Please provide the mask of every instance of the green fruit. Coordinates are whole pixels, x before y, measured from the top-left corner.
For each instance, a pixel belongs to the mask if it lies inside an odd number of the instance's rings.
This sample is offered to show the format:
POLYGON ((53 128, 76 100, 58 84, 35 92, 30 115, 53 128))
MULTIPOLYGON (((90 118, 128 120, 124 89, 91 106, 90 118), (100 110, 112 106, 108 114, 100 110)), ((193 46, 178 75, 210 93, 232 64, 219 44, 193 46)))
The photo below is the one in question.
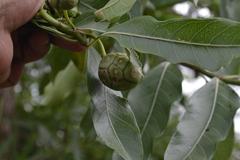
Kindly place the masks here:
POLYGON ((102 83, 108 87, 115 90, 122 91, 128 90, 136 86, 137 84, 140 80, 142 76, 139 67, 135 66, 129 59, 129 58, 126 53, 111 53, 103 57, 103 58, 100 62, 98 72, 99 77, 102 83))
POLYGON ((48 1, 53 8, 60 10, 69 10, 76 6, 79 0, 48 0, 48 1))

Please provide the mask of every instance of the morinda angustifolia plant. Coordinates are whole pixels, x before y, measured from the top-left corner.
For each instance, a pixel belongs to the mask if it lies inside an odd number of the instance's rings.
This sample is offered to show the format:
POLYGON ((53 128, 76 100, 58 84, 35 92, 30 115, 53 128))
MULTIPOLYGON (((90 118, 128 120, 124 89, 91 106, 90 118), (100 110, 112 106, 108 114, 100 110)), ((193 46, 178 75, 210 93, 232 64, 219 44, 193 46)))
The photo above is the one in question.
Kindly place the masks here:
MULTIPOLYGON (((199 19, 187 18, 170 18, 163 20, 156 18, 157 10, 184 1, 184 0, 161 1, 151 0, 104 0, 100 1, 94 0, 47 0, 41 7, 36 15, 31 21, 35 26, 69 42, 79 43, 88 49, 83 53, 79 53, 68 51, 71 60, 64 66, 62 72, 58 71, 54 79, 45 88, 45 96, 40 106, 55 106, 61 103, 74 92, 79 83, 79 79, 84 77, 90 98, 88 110, 80 124, 79 132, 84 135, 93 134, 91 141, 98 139, 101 143, 114 150, 112 159, 138 160, 151 159, 153 152, 163 152, 163 160, 185 160, 189 159, 202 160, 219 159, 222 155, 219 151, 225 139, 232 138, 233 126, 233 120, 240 103, 238 95, 230 85, 240 85, 239 76, 240 23, 229 19, 232 17, 199 19), (175 127, 175 131, 169 140, 164 150, 156 150, 155 139, 160 139, 168 129, 168 125, 171 118, 171 108, 179 106, 182 102, 184 96, 182 92, 182 84, 184 77, 180 66, 188 67, 194 71, 197 76, 208 77, 206 84, 198 90, 187 100, 184 114, 175 127), (62 83, 59 79, 60 74, 63 79, 70 79, 69 83, 62 83)), ((50 54, 62 51, 58 48, 53 46, 50 54)), ((233 147, 229 147, 230 153, 224 156, 229 158, 233 147)), ((222 7, 224 2, 218 2, 222 7)), ((194 3, 198 5, 204 2, 194 3)), ((58 63, 57 57, 54 63, 58 63)), ((88 137, 83 135, 83 139, 88 137)))

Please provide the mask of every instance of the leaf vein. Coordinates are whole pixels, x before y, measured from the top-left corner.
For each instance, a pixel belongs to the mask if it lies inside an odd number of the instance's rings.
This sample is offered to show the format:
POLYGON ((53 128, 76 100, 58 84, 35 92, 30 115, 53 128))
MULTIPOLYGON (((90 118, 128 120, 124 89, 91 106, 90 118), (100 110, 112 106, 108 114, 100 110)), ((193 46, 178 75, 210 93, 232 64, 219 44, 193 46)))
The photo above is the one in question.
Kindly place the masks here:
POLYGON ((184 158, 184 160, 186 160, 186 159, 193 151, 199 143, 201 139, 204 135, 205 131, 209 125, 214 114, 214 111, 216 107, 216 102, 218 97, 219 85, 219 79, 216 79, 216 84, 215 88, 213 101, 212 108, 210 114, 210 115, 206 124, 203 130, 202 131, 202 132, 197 140, 194 145, 188 153, 184 158))

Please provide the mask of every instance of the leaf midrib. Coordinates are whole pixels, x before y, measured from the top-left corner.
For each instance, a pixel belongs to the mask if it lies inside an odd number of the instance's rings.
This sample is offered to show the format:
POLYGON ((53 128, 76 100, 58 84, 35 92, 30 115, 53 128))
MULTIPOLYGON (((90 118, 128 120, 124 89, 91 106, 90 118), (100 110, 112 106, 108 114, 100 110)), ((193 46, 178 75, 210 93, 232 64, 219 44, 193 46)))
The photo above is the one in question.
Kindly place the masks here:
POLYGON ((99 32, 100 32, 104 33, 100 36, 102 37, 110 35, 111 37, 111 34, 122 35, 126 36, 130 36, 139 38, 143 38, 152 40, 165 41, 163 42, 175 43, 188 45, 192 45, 208 47, 226 47, 224 48, 231 47, 240 47, 240 43, 239 45, 237 44, 219 44, 203 43, 192 42, 181 40, 176 40, 164 38, 158 37, 156 37, 145 35, 136 34, 132 33, 122 32, 114 31, 104 32, 99 30, 99 32))
POLYGON ((108 9, 113 6, 119 2, 120 2, 120 0, 116 0, 116 1, 110 4, 109 4, 95 12, 97 14, 98 14, 103 11, 107 9, 108 9))
POLYGON ((154 96, 150 109, 150 111, 147 118, 143 128, 141 132, 141 135, 143 135, 147 126, 148 126, 149 121, 152 116, 153 109, 154 109, 157 98, 158 97, 160 88, 162 84, 163 80, 164 77, 168 67, 170 64, 171 63, 167 62, 166 65, 165 65, 160 78, 155 92, 156 94, 154 96))
POLYGON ((217 98, 219 87, 219 79, 216 79, 216 83, 214 95, 213 106, 211 111, 210 116, 203 130, 202 131, 202 132, 194 145, 188 153, 184 158, 183 160, 184 160, 189 157, 189 156, 196 147, 199 142, 202 138, 206 130, 211 122, 215 108, 216 108, 216 104, 217 98))
POLYGON ((111 97, 110 93, 109 95, 106 88, 104 85, 104 92, 106 101, 104 102, 107 104, 105 104, 107 112, 107 115, 109 116, 107 116, 111 127, 115 136, 117 140, 118 142, 119 140, 119 144, 120 144, 122 148, 125 153, 125 154, 129 160, 130 160, 130 158, 125 149, 124 148, 124 147, 116 132, 114 127, 112 123, 112 121, 110 117, 110 113, 109 108, 107 97, 111 97))

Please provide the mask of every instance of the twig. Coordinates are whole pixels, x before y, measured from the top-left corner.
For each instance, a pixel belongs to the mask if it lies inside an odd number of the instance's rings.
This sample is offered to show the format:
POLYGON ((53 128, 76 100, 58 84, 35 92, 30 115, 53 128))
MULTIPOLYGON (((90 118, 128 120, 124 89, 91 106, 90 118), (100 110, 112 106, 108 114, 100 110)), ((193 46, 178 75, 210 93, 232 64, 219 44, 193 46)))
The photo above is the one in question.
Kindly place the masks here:
POLYGON ((207 76, 207 77, 212 78, 216 77, 226 83, 236 85, 240 85, 240 80, 234 79, 231 78, 236 78, 236 76, 231 77, 229 76, 223 76, 215 74, 211 72, 205 70, 199 67, 189 64, 185 63, 182 63, 180 64, 186 67, 190 68, 207 76))

